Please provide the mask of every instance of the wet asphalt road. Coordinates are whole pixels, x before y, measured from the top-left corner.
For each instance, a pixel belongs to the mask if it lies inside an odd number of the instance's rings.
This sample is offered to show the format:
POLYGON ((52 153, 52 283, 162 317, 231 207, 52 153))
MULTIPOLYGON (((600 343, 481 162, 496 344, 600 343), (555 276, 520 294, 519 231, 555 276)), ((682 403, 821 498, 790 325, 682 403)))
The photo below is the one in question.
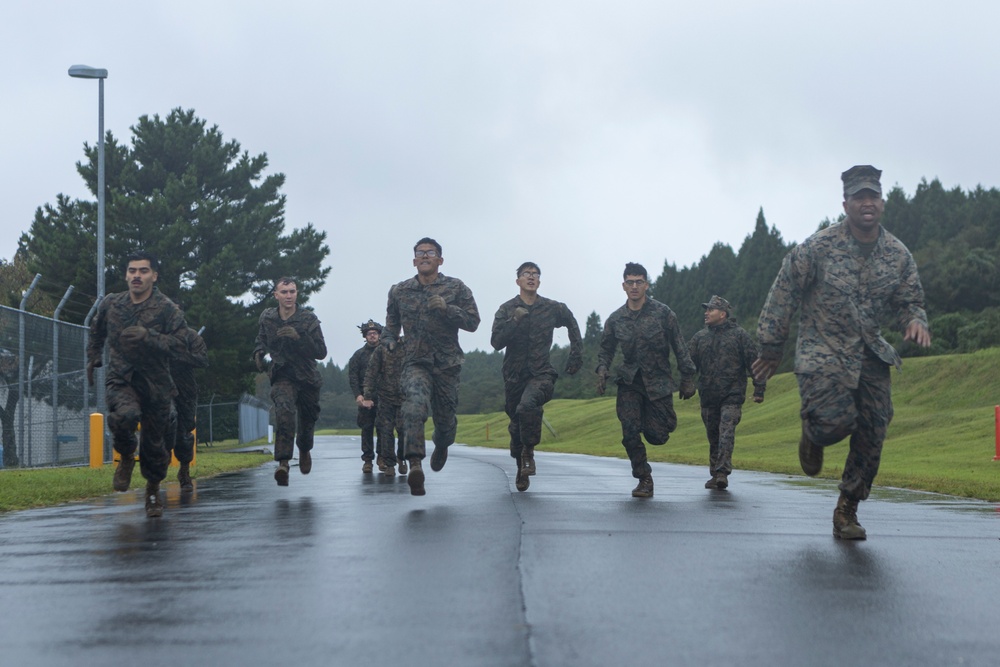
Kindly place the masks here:
POLYGON ((138 490, 86 503, 0 515, 0 665, 444 665, 448 666, 841 665, 997 665, 1000 653, 1000 505, 881 489, 858 512, 870 540, 858 543, 837 542, 830 533, 836 487, 812 479, 736 471, 729 491, 707 491, 705 468, 654 464, 655 498, 632 500, 627 461, 538 452, 538 474, 525 494, 513 490, 513 463, 506 451, 454 447, 442 473, 427 472, 427 496, 411 497, 404 477, 362 476, 357 437, 320 437, 312 474, 303 477, 294 466, 289 488, 275 486, 272 466, 197 482, 196 492, 183 495, 170 483, 163 519, 146 519, 138 490))

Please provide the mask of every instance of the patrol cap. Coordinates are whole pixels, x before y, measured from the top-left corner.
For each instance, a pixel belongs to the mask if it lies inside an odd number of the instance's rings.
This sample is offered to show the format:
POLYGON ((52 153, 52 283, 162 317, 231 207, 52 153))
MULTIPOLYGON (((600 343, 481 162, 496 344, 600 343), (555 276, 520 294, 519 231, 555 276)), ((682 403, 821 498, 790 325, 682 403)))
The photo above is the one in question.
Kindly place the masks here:
POLYGON ((867 189, 874 191, 881 197, 882 191, 880 181, 881 171, 870 165, 857 165, 842 173, 842 179, 844 187, 844 193, 845 197, 853 195, 862 190, 867 189))
POLYGON ((382 324, 376 322, 370 319, 370 320, 363 324, 359 326, 360 331, 362 336, 365 336, 367 332, 371 330, 375 330, 381 334, 383 328, 382 324))
POLYGON ((705 309, 716 309, 721 310, 729 314, 731 313, 731 305, 727 300, 717 295, 713 295, 707 303, 702 303, 702 307, 705 309))

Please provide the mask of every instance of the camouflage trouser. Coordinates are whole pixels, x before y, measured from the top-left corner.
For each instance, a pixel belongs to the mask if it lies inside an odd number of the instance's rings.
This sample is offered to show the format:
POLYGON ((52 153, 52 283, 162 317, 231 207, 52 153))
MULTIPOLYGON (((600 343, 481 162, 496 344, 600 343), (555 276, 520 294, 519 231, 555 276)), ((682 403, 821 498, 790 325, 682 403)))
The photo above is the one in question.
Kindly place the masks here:
POLYGON ((882 447, 893 412, 891 397, 890 367, 879 359, 868 356, 864 359, 858 389, 849 389, 822 375, 797 375, 802 403, 800 415, 803 421, 803 429, 807 437, 816 445, 829 446, 850 435, 850 446, 839 487, 851 500, 866 500, 879 468, 882 447))
POLYGON ((742 406, 738 403, 729 403, 721 404, 717 402, 706 403, 702 398, 701 413, 710 446, 710 474, 714 475, 718 473, 729 475, 732 471, 732 454, 734 449, 735 429, 741 420, 742 412, 742 406))
POLYGON ((376 421, 376 407, 370 408, 359 407, 357 414, 357 424, 361 430, 361 449, 362 453, 361 458, 367 461, 372 461, 375 457, 375 449, 374 436, 376 421))
POLYGON ((301 451, 308 451, 312 449, 315 424, 319 414, 319 386, 305 383, 298 383, 284 378, 273 381, 270 394, 275 414, 275 429, 274 460, 279 461, 289 461, 292 457, 295 443, 301 451), (296 443, 296 416, 298 420, 298 434, 296 443))
POLYGON ((194 379, 193 372, 187 371, 173 372, 173 379, 177 390, 177 394, 174 399, 174 410, 172 414, 172 438, 168 440, 168 445, 172 445, 174 455, 180 463, 191 463, 194 453, 194 431, 196 424, 197 396, 197 385, 194 379))
POLYGON ((456 416, 461 366, 440 369, 420 364, 406 364, 401 373, 401 388, 405 398, 401 409, 403 418, 406 458, 425 458, 425 423, 430 413, 434 426, 432 439, 436 447, 448 447, 454 442, 457 428, 456 416))
POLYGON ((169 388, 165 391, 150 386, 138 373, 134 373, 132 383, 110 382, 106 384, 107 420, 109 429, 112 433, 114 449, 124 458, 133 457, 138 446, 141 475, 148 481, 159 482, 165 478, 170 460, 170 450, 167 444, 170 423, 171 395, 169 388), (141 435, 137 444, 136 431, 141 421, 141 435))
POLYGON ((533 448, 540 442, 544 404, 551 400, 554 390, 554 381, 549 375, 543 375, 505 383, 505 411, 509 419, 508 429, 510 436, 510 453, 513 458, 519 459, 523 448, 533 448))
POLYGON ((404 454, 404 441, 402 415, 401 407, 384 401, 377 402, 376 418, 377 448, 378 454, 382 456, 384 462, 389 465, 396 465, 398 459, 402 459, 404 454))
POLYGON ((643 390, 634 385, 619 384, 616 405, 617 414, 622 426, 623 438, 622 442, 630 459, 633 477, 638 478, 651 473, 642 436, 652 445, 662 445, 669 439, 670 433, 676 429, 677 419, 673 406, 673 397, 669 394, 661 399, 651 400, 643 390))

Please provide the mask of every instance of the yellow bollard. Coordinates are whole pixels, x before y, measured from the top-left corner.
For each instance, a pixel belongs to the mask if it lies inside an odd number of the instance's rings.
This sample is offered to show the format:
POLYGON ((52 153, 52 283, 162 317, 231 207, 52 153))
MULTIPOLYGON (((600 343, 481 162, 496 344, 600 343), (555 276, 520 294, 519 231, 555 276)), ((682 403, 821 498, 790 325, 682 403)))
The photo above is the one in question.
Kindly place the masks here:
MULTIPOLYGON (((193 449, 192 454, 192 459, 190 463, 190 467, 196 465, 197 443, 197 429, 195 429, 191 432, 194 437, 193 449)), ((170 466, 175 467, 179 467, 180 463, 176 456, 175 451, 171 449, 171 459, 170 466)))
POLYGON ((101 413, 90 413, 89 426, 89 468, 101 468, 103 465, 104 443, 104 415, 101 413))

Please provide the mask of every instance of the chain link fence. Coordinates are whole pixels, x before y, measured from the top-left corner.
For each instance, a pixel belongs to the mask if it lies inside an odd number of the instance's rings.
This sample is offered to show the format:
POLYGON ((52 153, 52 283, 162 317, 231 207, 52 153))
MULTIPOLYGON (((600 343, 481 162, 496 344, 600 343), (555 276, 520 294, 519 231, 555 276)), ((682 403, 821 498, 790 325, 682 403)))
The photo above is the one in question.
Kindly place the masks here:
MULTIPOLYGON (((0 461, 3 467, 26 467, 80 465, 89 461, 89 414, 103 407, 96 387, 88 387, 86 379, 86 350, 89 331, 86 326, 67 323, 0 305, 0 461)), ((235 438, 244 443, 268 437, 269 406, 265 401, 244 394, 240 399, 216 402, 214 398, 198 407, 198 440, 207 444, 235 438)), ((104 437, 104 462, 111 461, 110 437, 104 437)))

